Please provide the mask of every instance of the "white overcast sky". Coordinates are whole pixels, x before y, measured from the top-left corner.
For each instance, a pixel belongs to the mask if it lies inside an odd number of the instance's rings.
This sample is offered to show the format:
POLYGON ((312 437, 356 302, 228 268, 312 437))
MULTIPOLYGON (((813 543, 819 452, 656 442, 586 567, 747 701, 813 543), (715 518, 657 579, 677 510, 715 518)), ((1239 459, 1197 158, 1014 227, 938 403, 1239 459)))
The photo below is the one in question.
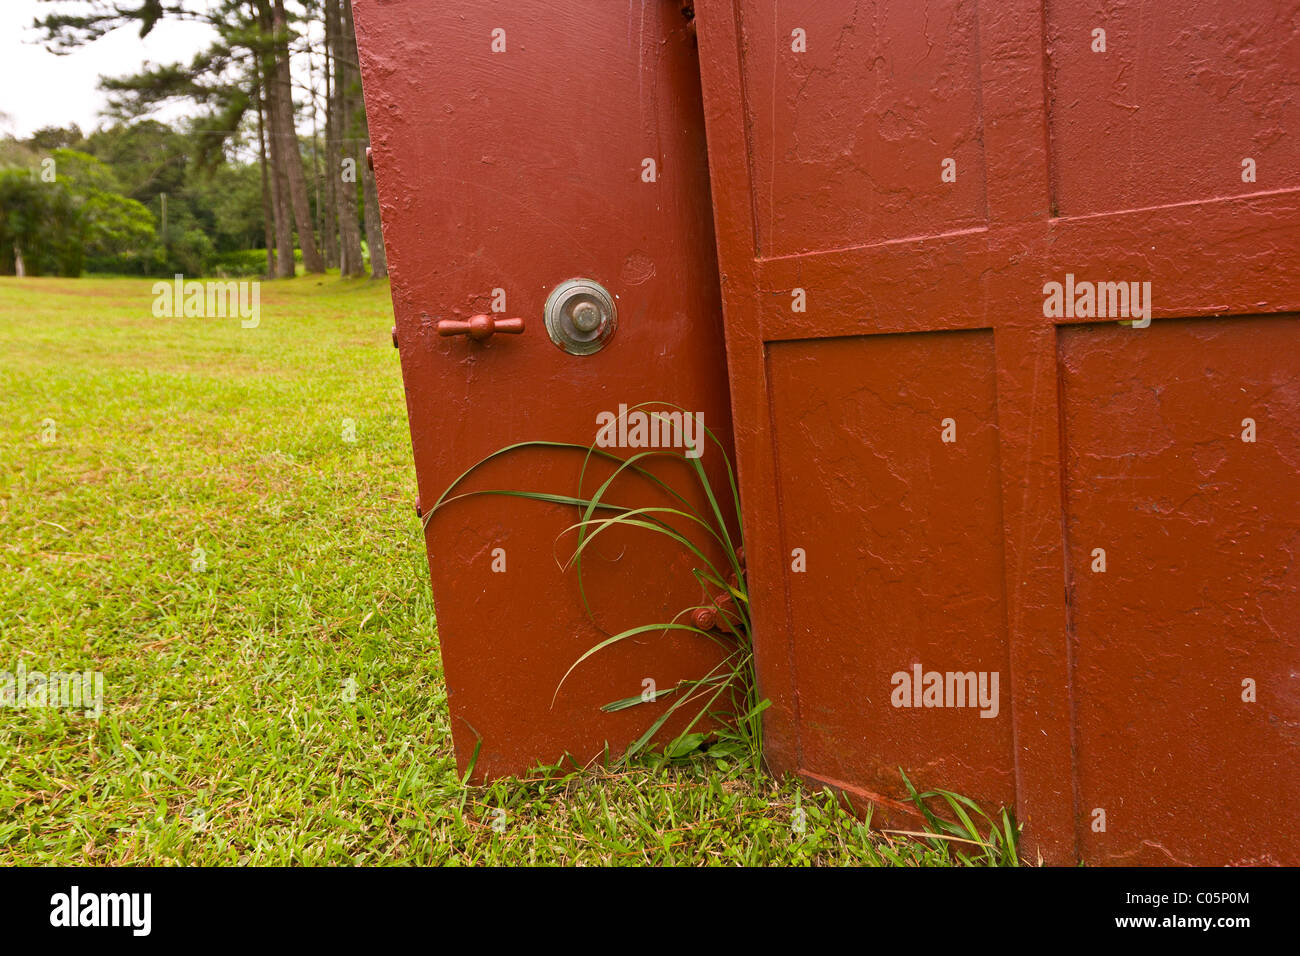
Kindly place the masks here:
MULTIPOLYGON (((160 21, 146 39, 139 38, 138 27, 124 27, 63 57, 49 53, 36 41, 40 33, 29 28, 36 17, 66 8, 75 9, 80 5, 29 0, 0 0, 0 115, 0 132, 23 137, 44 126, 64 126, 74 122, 86 133, 103 122, 99 114, 107 99, 98 89, 98 77, 135 74, 146 61, 156 64, 187 61, 211 42, 211 30, 203 24, 160 21)), ((170 118, 165 111, 159 118, 170 118)))

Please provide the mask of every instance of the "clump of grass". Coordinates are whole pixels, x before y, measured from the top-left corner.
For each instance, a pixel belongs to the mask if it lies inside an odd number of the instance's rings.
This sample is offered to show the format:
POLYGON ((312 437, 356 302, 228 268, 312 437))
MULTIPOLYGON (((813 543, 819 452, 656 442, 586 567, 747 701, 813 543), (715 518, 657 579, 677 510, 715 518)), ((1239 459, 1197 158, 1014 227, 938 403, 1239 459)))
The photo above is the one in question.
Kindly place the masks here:
POLYGON ((971 798, 943 789, 934 789, 919 793, 903 770, 898 768, 913 803, 925 819, 926 834, 907 831, 888 831, 899 835, 924 837, 935 850, 947 857, 954 855, 959 863, 993 866, 1019 866, 1018 847, 1019 828, 1008 810, 1002 807, 995 821, 971 798), (931 809, 930 803, 941 798, 956 816, 955 822, 941 818, 931 809), (982 819, 989 829, 986 837, 976 824, 972 814, 982 819))
MULTIPOLYGON (((730 506, 725 510, 699 457, 692 458, 659 448, 622 458, 597 446, 538 440, 511 444, 481 459, 458 477, 431 508, 426 520, 456 500, 479 495, 500 495, 569 506, 577 510, 578 520, 561 531, 557 541, 573 535, 577 542, 563 566, 575 572, 585 613, 596 626, 583 575, 583 557, 595 541, 611 530, 629 528, 666 538, 687 551, 697 563, 691 571, 705 596, 704 602, 682 608, 669 619, 644 623, 610 634, 574 660, 555 692, 582 662, 627 640, 654 633, 685 632, 719 645, 724 656, 709 672, 655 693, 648 701, 642 694, 613 701, 601 707, 606 712, 625 710, 669 697, 670 703, 616 761, 621 766, 641 757, 653 764, 693 758, 703 753, 721 761, 740 759, 757 768, 762 764, 762 713, 769 701, 758 699, 748 598, 743 559, 743 530, 734 469, 719 438, 708 428, 704 429, 725 465, 730 506), (498 488, 453 494, 462 481, 487 462, 523 448, 581 451, 585 456, 575 495, 498 488), (696 508, 689 497, 647 467, 658 457, 685 461, 707 508, 696 508), (611 500, 611 488, 624 475, 645 482, 648 489, 668 493, 671 506, 625 505, 611 500), (655 736, 679 711, 690 715, 683 730, 661 747, 654 744, 655 736), (586 491, 588 469, 594 457, 613 465, 612 472, 591 491, 586 491), (714 615, 719 627, 701 627, 693 618, 701 610, 714 615)), ((645 402, 625 410, 630 413, 645 408, 653 419, 670 421, 663 409, 685 410, 669 403, 645 402)))

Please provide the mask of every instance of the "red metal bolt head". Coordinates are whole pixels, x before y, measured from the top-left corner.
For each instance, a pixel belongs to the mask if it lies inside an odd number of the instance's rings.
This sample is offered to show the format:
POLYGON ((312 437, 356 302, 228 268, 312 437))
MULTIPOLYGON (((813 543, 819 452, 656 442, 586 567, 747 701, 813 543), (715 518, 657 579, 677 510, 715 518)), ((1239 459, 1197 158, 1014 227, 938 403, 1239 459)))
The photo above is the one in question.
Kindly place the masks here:
POLYGON ((702 607, 696 609, 692 614, 692 622, 694 626, 702 630, 709 630, 715 627, 717 620, 716 609, 709 607, 702 607))
POLYGON ((571 312, 571 317, 574 324, 579 330, 585 333, 593 332, 601 325, 602 317, 599 309, 594 303, 583 301, 575 305, 571 312))

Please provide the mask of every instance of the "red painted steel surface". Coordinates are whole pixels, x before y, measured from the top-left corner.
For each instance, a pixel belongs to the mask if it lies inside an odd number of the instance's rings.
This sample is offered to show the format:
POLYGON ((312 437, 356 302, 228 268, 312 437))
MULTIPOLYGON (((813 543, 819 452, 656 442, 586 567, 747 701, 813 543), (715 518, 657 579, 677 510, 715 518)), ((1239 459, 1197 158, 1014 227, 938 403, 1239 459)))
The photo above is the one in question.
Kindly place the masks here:
MULTIPOLYGON (((645 401, 666 401, 703 414, 704 424, 730 442, 729 408, 695 40, 677 3, 554 3, 544 0, 447 4, 416 0, 355 0, 357 31, 419 489, 425 509, 470 465, 509 443, 540 439, 590 444, 596 437, 596 414, 645 401), (555 285, 578 276, 602 283, 617 299, 618 331, 602 352, 571 356, 551 343, 543 322, 543 305, 555 285), (447 332, 483 327, 498 288, 506 291, 500 319, 523 318, 523 334, 439 337, 438 324, 447 332), (647 157, 657 165, 654 182, 642 179, 647 157)), ((716 657, 700 638, 652 637, 603 652, 579 667, 551 704, 559 680, 582 652, 621 628, 664 620, 701 600, 687 556, 652 539, 613 535, 589 557, 587 586, 597 624, 584 615, 575 575, 556 566, 573 547, 556 536, 577 518, 574 508, 483 496, 435 512, 426 535, 457 758, 464 769, 481 737, 477 777, 521 772, 569 752, 585 762, 609 743, 616 752, 648 726, 664 703, 605 715, 599 705, 641 692, 647 677, 663 690, 683 677, 700 677, 716 657), (492 571, 499 553, 507 570, 492 571)), ((465 488, 576 492, 581 454, 531 451, 498 458, 465 488)), ((665 503, 629 482, 612 499, 633 506, 665 503)), ((687 471, 666 463, 661 473, 686 489, 687 471)), ((702 460, 724 487, 718 454, 710 448, 702 460)), ((588 474, 588 491, 605 475, 595 467, 588 474)))
POLYGON ((774 702, 766 718, 771 763, 901 814, 901 765, 918 785, 958 788, 990 807, 1008 803, 1025 825, 1025 854, 1056 863, 1299 863, 1297 749, 1300 721, 1297 582, 1300 257, 1300 8, 1294 0, 1193 0, 1181 4, 834 0, 812 4, 714 0, 697 4, 706 121, 761 692, 774 702), (1118 325, 1114 316, 1048 314, 1044 286, 1084 281, 1150 283, 1151 327, 1118 325), (921 671, 999 674, 999 709, 895 706, 896 679, 921 671), (1245 418, 1257 422, 1256 442, 1241 440, 1245 418), (1106 550, 1106 571, 1093 571, 1094 548, 1106 550))
POLYGON ((920 722, 911 710, 888 707, 890 687, 877 679, 883 665, 892 673, 911 669, 917 661, 927 669, 951 658, 955 636, 970 670, 1007 673, 1007 653, 1002 557, 993 337, 987 330, 847 338, 828 351, 825 343, 805 340, 775 343, 767 353, 772 416, 780 454, 778 507, 785 524, 784 555, 801 546, 808 553, 807 587, 790 587, 790 665, 797 675, 804 761, 826 779, 899 782, 898 766, 959 791, 982 790, 1009 804, 1014 798, 1010 723, 997 717, 973 720, 961 709, 939 711, 920 722), (936 442, 933 423, 953 415, 965 430, 955 445, 936 442), (937 361, 948 374, 919 388, 914 370, 937 361), (952 560, 935 560, 942 555, 962 555, 962 572, 956 575, 952 560), (962 748, 936 747, 935 738, 963 741, 962 748), (863 714, 872 713, 871 735, 862 733, 863 714), (840 592, 845 579, 855 584, 851 596, 840 592), (888 754, 874 743, 889 740, 888 754))
POLYGON ((1083 808, 1110 807, 1107 833, 1079 830, 1084 857, 1101 863, 1295 863, 1295 821, 1300 815, 1296 743, 1300 730, 1300 691, 1296 676, 1300 581, 1300 416, 1300 353, 1296 316, 1233 319, 1194 319, 1155 323, 1137 340, 1126 329, 1093 325, 1069 327, 1059 337, 1065 465, 1066 535, 1073 631, 1079 795, 1083 808), (1242 702, 1244 680, 1257 684, 1257 704, 1242 702), (1254 421, 1257 442, 1242 442, 1243 419, 1254 421), (1105 550, 1106 570, 1095 572, 1097 548, 1105 550))

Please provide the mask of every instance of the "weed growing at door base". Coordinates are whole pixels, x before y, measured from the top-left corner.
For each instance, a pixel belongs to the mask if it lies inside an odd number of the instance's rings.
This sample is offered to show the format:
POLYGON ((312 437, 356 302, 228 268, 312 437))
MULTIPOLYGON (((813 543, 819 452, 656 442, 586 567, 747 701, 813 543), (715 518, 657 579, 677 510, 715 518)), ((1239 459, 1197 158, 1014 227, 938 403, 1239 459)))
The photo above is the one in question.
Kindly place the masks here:
MULTIPOLYGON (((625 404, 603 427, 626 431, 628 417, 639 416, 657 430, 659 421, 674 422, 680 436, 683 419, 699 423, 697 454, 686 453, 692 487, 686 490, 652 471, 658 457, 676 458, 672 453, 645 451, 623 458, 600 449, 601 439, 588 446, 545 440, 524 441, 501 448, 472 465, 440 497, 424 521, 431 521, 441 509, 467 497, 490 496, 519 498, 574 508, 574 523, 560 533, 560 539, 574 533, 573 551, 564 564, 575 571, 587 618, 599 629, 582 575, 583 556, 593 542, 608 530, 635 530, 670 542, 697 562, 691 573, 704 592, 699 601, 657 621, 642 622, 614 633, 600 629, 604 637, 572 663, 561 685, 585 659, 630 640, 682 632, 715 644, 725 655, 707 672, 665 688, 609 702, 600 709, 612 712, 672 698, 656 717, 648 717, 641 735, 629 745, 615 765, 626 766, 639 757, 658 757, 658 763, 680 759, 702 750, 726 760, 741 756, 754 767, 762 762, 762 713, 770 702, 758 699, 747 591, 744 578, 743 541, 735 473, 720 439, 681 409, 659 402, 649 402, 629 410, 625 404), (575 495, 505 489, 460 490, 462 481, 485 463, 526 447, 552 454, 580 452, 585 458, 575 495), (700 460, 706 435, 726 469, 726 490, 715 490, 700 460), (680 711, 687 724, 662 745, 654 739, 680 711), (588 465, 605 464, 613 473, 587 483, 588 465), (619 478, 633 479, 637 492, 611 492, 619 478), (688 494, 698 492, 701 500, 693 504, 688 494), (616 499, 630 493, 635 497, 616 504, 616 499), (656 493, 668 496, 652 504, 656 493)), ((671 446, 672 429, 664 428, 671 446)))
POLYGON ((103 714, 96 720, 63 708, 0 709, 0 865, 104 863, 195 864, 555 863, 944 864, 946 848, 872 833, 824 797, 809 798, 735 764, 584 774, 461 788, 454 766, 425 559, 412 502, 415 485, 386 284, 306 278, 264 285, 260 326, 151 315, 150 280, 0 280, 0 669, 103 672, 103 714))

